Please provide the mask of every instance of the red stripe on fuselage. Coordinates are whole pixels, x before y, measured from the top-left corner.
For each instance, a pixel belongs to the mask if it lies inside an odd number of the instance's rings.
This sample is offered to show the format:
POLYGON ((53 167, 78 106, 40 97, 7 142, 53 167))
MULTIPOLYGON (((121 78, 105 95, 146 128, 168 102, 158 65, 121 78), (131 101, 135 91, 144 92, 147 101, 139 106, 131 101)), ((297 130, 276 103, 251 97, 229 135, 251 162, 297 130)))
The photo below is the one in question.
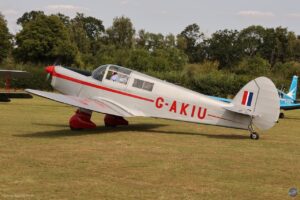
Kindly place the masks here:
POLYGON ((130 97, 147 101, 152 102, 154 102, 154 100, 143 97, 136 95, 132 94, 117 90, 113 89, 98 85, 84 81, 71 77, 61 74, 58 73, 54 71, 53 74, 53 76, 60 78, 77 83, 88 86, 103 90, 114 93, 119 94, 130 97))

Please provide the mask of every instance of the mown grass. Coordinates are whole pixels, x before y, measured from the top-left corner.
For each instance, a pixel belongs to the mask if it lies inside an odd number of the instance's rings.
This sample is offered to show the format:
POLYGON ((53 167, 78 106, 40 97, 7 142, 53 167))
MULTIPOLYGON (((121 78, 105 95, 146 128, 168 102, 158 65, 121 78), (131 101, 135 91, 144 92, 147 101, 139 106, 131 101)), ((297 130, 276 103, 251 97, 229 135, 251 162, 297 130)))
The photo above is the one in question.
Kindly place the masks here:
POLYGON ((292 199, 288 195, 289 188, 294 187, 300 188, 300 111, 294 111, 286 112, 286 119, 281 120, 273 129, 260 134, 261 138, 258 142, 248 139, 248 132, 239 130, 164 120, 144 118, 129 118, 129 127, 109 128, 103 127, 103 115, 95 113, 92 120, 98 124, 97 130, 74 132, 69 130, 68 121, 75 109, 71 107, 35 97, 34 99, 13 100, 9 103, 0 103, 0 199, 133 199, 281 199, 292 199))

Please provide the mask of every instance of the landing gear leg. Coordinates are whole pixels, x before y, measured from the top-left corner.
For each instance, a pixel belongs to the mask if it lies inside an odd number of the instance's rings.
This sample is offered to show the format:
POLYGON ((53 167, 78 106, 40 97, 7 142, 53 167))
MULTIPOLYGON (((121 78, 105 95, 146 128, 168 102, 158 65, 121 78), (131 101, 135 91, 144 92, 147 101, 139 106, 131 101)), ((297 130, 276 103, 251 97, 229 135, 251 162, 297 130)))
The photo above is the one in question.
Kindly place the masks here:
POLYGON ((249 124, 248 129, 250 133, 250 138, 254 140, 258 140, 259 138, 259 134, 258 133, 254 131, 252 124, 252 120, 251 118, 251 123, 249 124))

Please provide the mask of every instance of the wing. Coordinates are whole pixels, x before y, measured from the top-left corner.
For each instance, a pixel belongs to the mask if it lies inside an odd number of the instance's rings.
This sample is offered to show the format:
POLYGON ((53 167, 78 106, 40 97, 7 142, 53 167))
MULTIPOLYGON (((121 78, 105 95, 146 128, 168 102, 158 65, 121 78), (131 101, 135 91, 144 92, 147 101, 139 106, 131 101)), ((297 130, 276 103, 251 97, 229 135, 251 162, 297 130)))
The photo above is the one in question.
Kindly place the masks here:
POLYGON ((295 103, 297 104, 282 104, 280 105, 280 109, 285 110, 289 110, 300 109, 300 103, 295 103))
POLYGON ((56 101, 62 103, 81 108, 101 113, 108 114, 125 117, 130 117, 134 116, 133 114, 123 108, 112 103, 104 100, 96 99, 98 100, 87 98, 79 97, 48 92, 41 91, 37 90, 27 89, 25 91, 42 97, 56 101))
POLYGON ((13 70, 0 70, 0 77, 8 77, 8 76, 12 78, 29 78, 31 77, 30 73, 26 72, 27 71, 13 70))

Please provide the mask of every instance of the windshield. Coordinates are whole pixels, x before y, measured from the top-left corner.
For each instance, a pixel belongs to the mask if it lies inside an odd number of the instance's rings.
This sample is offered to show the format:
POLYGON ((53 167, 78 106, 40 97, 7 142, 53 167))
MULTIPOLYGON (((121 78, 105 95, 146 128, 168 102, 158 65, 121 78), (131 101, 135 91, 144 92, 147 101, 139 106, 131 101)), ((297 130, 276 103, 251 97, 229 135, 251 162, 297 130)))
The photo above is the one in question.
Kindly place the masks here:
POLYGON ((102 81, 103 77, 105 73, 105 71, 108 66, 109 65, 104 65, 102 66, 101 66, 96 69, 92 72, 92 77, 97 80, 100 81, 102 81))

